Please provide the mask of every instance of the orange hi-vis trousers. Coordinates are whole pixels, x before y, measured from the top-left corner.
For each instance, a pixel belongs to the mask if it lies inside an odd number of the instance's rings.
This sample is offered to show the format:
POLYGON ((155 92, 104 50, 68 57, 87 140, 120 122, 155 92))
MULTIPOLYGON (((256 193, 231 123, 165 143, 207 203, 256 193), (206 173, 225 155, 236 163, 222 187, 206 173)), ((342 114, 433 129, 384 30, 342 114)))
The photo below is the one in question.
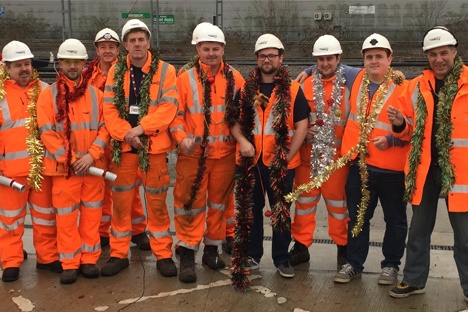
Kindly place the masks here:
POLYGON ((104 193, 104 183, 103 178, 89 175, 83 176, 72 176, 68 178, 60 176, 56 176, 52 177, 53 184, 52 193, 52 201, 57 214, 57 239, 60 258, 64 270, 74 269, 78 269, 81 264, 96 264, 101 252, 99 232, 99 225, 101 218, 104 193))
MULTIPOLYGON (((306 193, 302 193, 295 204, 295 213, 291 228, 291 232, 294 239, 308 247, 313 244, 314 233, 316 226, 316 209, 322 195, 328 212, 328 234, 337 245, 347 245, 347 233, 349 216, 346 204, 345 186, 349 170, 349 166, 345 166, 335 171, 329 178, 320 188, 316 188, 306 193)), ((295 182, 296 186, 310 182, 311 163, 310 162, 311 152, 310 144, 303 144, 300 149, 301 157, 301 165, 295 169, 295 182)))
POLYGON ((190 191, 198 169, 198 158, 186 156, 179 154, 176 165, 176 182, 174 188, 174 216, 176 235, 178 240, 177 245, 192 249, 197 251, 203 237, 204 245, 221 245, 226 236, 226 218, 225 213, 227 208, 232 201, 234 182, 235 158, 235 152, 219 159, 207 159, 206 166, 207 167, 195 200, 190 211, 185 211, 184 204, 190 199, 190 191))
MULTIPOLYGON (((111 181, 105 180, 104 200, 102 212, 102 216, 99 230, 100 236, 105 237, 109 237, 110 233, 111 220, 112 214, 112 207, 113 203, 112 200, 111 181)), ((132 207, 132 235, 136 235, 145 232, 147 224, 146 217, 144 213, 139 191, 139 187, 135 187, 135 195, 132 207)), ((110 153, 111 149, 107 148, 105 154, 106 160, 109 165, 110 162, 110 153)), ((141 182, 141 177, 137 179, 141 182)))
POLYGON ((43 264, 49 263, 59 259, 57 247, 55 212, 53 207, 51 198, 52 182, 51 178, 46 176, 43 180, 42 185, 42 191, 38 192, 30 188, 27 183, 27 177, 15 177, 14 179, 19 183, 28 187, 24 192, 20 192, 9 187, 0 185, 0 192, 1 196, 0 207, 0 256, 2 268, 19 267, 23 261, 23 245, 22 238, 24 231, 24 222, 26 214, 27 204, 29 204, 31 214, 33 229, 33 243, 36 250, 37 262, 43 264))
POLYGON ((225 214, 226 224, 226 237, 234 237, 235 222, 234 197, 234 193, 231 193, 229 196, 232 198, 228 199, 228 204, 226 208, 225 214))
MULTIPOLYGON (((172 237, 170 231, 170 220, 166 204, 167 191, 169 187, 170 181, 166 159, 166 153, 160 154, 149 154, 149 162, 150 168, 147 173, 142 172, 141 177, 144 189, 146 204, 148 211, 148 219, 147 223, 150 236, 150 243, 152 251, 158 260, 168 258, 172 258, 172 237)), ((110 236, 110 245, 111 247, 110 256, 122 259, 127 258, 132 234, 132 205, 139 183, 139 162, 137 154, 129 153, 123 153, 120 165, 111 162, 109 170, 117 175, 117 179, 111 185, 113 203, 113 207, 110 236)))

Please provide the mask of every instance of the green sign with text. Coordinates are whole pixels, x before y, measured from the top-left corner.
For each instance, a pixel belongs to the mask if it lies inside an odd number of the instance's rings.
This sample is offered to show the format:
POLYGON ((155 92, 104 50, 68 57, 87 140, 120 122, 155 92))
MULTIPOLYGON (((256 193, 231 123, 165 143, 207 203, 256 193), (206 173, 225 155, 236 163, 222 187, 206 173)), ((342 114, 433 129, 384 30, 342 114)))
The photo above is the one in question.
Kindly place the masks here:
MULTIPOLYGON (((174 15, 159 15, 159 25, 173 25, 175 20, 174 15)), ((153 24, 157 24, 157 20, 158 20, 156 16, 154 16, 153 19, 153 24)))
POLYGON ((130 12, 132 13, 123 13, 121 14, 122 18, 150 18, 151 16, 151 14, 149 13, 136 13, 130 12))

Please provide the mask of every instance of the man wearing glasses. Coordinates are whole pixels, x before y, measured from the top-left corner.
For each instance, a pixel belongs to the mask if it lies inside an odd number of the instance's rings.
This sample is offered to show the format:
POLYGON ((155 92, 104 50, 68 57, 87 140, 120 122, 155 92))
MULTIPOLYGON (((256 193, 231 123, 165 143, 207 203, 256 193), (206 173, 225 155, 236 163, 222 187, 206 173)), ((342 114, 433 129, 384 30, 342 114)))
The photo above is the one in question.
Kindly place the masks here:
POLYGON ((52 176, 52 202, 56 212, 58 250, 63 269, 60 280, 61 284, 71 284, 75 282, 79 271, 85 278, 98 278, 100 273, 96 265, 101 252, 99 233, 99 225, 102 213, 102 204, 104 193, 104 182, 102 177, 87 175, 91 165, 105 170, 104 152, 109 140, 109 135, 104 124, 102 103, 104 98, 102 92, 88 84, 89 78, 81 75, 88 57, 85 46, 77 39, 66 39, 59 48, 57 55, 61 69, 58 74, 56 82, 40 93, 37 103, 37 117, 42 141, 47 149, 44 159, 45 175, 52 176))
POLYGON ((249 75, 238 99, 240 114, 231 132, 238 142, 237 169, 238 177, 235 192, 237 208, 239 212, 235 231, 241 234, 249 229, 240 220, 246 216, 249 220, 253 216, 253 222, 250 227, 249 241, 245 247, 239 238, 236 242, 237 249, 246 248, 247 266, 250 269, 258 268, 263 252, 263 216, 262 211, 265 205, 265 193, 267 193, 272 211, 273 238, 272 245, 272 257, 280 275, 289 279, 294 276, 294 270, 289 261, 288 247, 291 241, 289 207, 283 196, 292 190, 295 168, 300 165, 300 156, 298 151, 306 136, 308 125, 309 107, 299 84, 291 79, 286 67, 282 65, 284 57, 284 46, 278 38, 271 34, 264 34, 258 38, 255 47, 255 52, 258 67, 249 75))

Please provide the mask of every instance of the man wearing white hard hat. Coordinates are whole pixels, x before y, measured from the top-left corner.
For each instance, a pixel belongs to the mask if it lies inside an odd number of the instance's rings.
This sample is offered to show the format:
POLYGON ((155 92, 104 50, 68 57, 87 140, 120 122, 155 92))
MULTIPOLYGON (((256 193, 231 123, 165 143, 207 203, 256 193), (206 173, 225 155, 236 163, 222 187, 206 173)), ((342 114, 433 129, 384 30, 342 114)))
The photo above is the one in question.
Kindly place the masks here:
POLYGON ((348 226, 347 262, 335 276, 334 281, 338 283, 348 283, 362 274, 369 249, 370 223, 379 200, 382 207, 386 226, 383 242, 382 251, 384 258, 381 262, 382 272, 378 278, 378 285, 390 285, 395 283, 404 250, 407 229, 406 204, 403 200, 404 186, 404 159, 409 146, 394 144, 390 149, 387 137, 391 132, 391 126, 386 116, 385 109, 396 102, 406 83, 401 76, 396 77, 391 66, 393 52, 388 39, 379 34, 372 34, 364 40, 362 47, 364 70, 359 73, 352 87, 350 97, 350 112, 342 139, 341 154, 351 160, 351 164, 345 188, 347 204, 350 220, 348 226))
POLYGON ((226 215, 229 211, 233 217, 234 207, 233 195, 235 160, 235 141, 231 135, 229 122, 235 109, 233 102, 235 94, 242 86, 244 81, 240 73, 222 60, 226 43, 224 35, 219 27, 209 24, 202 28, 195 37, 198 58, 193 67, 182 73, 177 80, 180 101, 178 114, 170 128, 171 133, 179 148, 179 152, 176 167, 177 176, 174 188, 174 220, 180 255, 180 270, 179 279, 186 283, 196 282, 197 277, 195 271, 195 253, 203 239, 204 245, 202 263, 214 270, 225 268, 225 263, 219 254, 219 247, 226 238, 226 215))
POLYGON ((235 193, 237 214, 233 278, 236 287, 242 289, 245 267, 251 270, 258 268, 263 254, 263 210, 265 206, 265 193, 267 193, 272 213, 273 238, 272 243, 272 256, 274 264, 281 276, 291 279, 294 275, 294 270, 290 263, 288 250, 291 239, 290 227, 291 223, 289 212, 290 204, 285 202, 284 196, 292 190, 295 170, 300 164, 300 156, 298 152, 307 134, 308 120, 310 110, 299 83, 292 81, 287 69, 282 63, 284 58, 284 46, 278 38, 271 34, 264 34, 257 39, 254 51, 258 65, 247 78, 239 99, 240 114, 233 128, 232 132, 238 143, 237 176, 235 193))
MULTIPOLYGON (((346 78, 347 68, 340 63, 342 51, 340 43, 333 35, 323 35, 316 40, 313 47, 313 55, 317 60, 317 65, 312 69, 311 77, 305 80, 302 87, 311 110, 308 134, 304 143, 300 149, 301 165, 295 169, 295 184, 300 185, 310 182, 311 178, 322 174, 326 167, 341 156, 341 141, 350 109, 348 99, 351 86, 346 78)), ((346 182, 349 166, 347 165, 335 171, 319 188, 315 188, 308 192, 302 192, 296 202, 294 220, 292 224, 292 235, 295 241, 295 245, 290 252, 290 262, 293 266, 309 261, 310 257, 308 249, 313 243, 314 232, 316 224, 315 217, 319 200, 323 195, 328 213, 329 234, 337 246, 337 264, 338 270, 346 263, 348 216, 344 186, 346 182)))
POLYGON ((390 296, 397 298, 404 298, 411 295, 424 293, 430 269, 430 243, 437 213, 439 198, 444 198, 454 236, 454 256, 465 301, 468 302, 468 193, 466 187, 468 183, 467 119, 466 118, 468 102, 468 68, 457 54, 457 40, 447 28, 439 26, 431 29, 423 36, 422 48, 428 58, 429 68, 422 71, 422 74, 411 81, 395 107, 388 107, 388 117, 393 126, 394 133, 407 140, 411 139, 411 148, 408 155, 405 168, 406 178, 406 186, 405 199, 412 204, 412 217, 408 235, 405 266, 401 283, 390 291, 390 296))
MULTIPOLYGON (((195 46, 196 46, 197 42, 198 42, 198 38, 205 30, 213 26, 211 23, 205 22, 200 22, 194 29, 192 35, 192 39, 191 44, 195 46)), ((191 60, 179 69, 178 74, 178 76, 182 74, 185 71, 193 67, 194 65, 199 59, 198 52, 197 54, 193 56, 192 60, 191 60)))
POLYGON ((45 176, 52 176, 52 200, 57 216, 57 238, 59 255, 63 265, 63 271, 60 280, 61 284, 71 284, 75 282, 79 273, 88 278, 98 278, 100 273, 96 265, 101 252, 99 230, 104 192, 104 181, 102 177, 90 175, 88 171, 91 166, 106 170, 104 152, 109 142, 109 134, 104 124, 103 109, 103 94, 99 89, 89 85, 89 76, 82 74, 88 55, 85 47, 78 39, 67 39, 60 45, 57 55, 60 67, 55 83, 41 92, 37 104, 38 123, 42 140, 47 150, 44 158, 45 176))
POLYGON ((43 145, 39 137, 39 131, 36 115, 36 102, 40 92, 49 85, 39 79, 37 71, 32 67, 32 61, 33 55, 27 45, 18 41, 12 41, 3 48, 2 54, 4 64, 0 64, 0 148, 3 152, 0 156, 0 177, 12 179, 27 188, 21 192, 4 184, 0 184, 0 191, 2 198, 0 205, 0 259, 3 270, 2 281, 11 282, 19 278, 20 266, 24 259, 22 238, 24 231, 24 220, 28 205, 32 214, 33 236, 33 243, 36 250, 37 268, 62 273, 62 268, 57 249, 55 214, 52 204, 52 178, 42 176, 43 154, 43 145))
MULTIPOLYGON (((89 83, 103 91, 110 67, 116 63, 120 48, 120 39, 116 32, 108 28, 104 28, 96 34, 94 43, 96 50, 97 58, 90 62, 84 72, 90 71, 90 78, 89 83)), ((145 232, 147 224, 139 193, 139 187, 136 185, 134 199, 132 205, 132 242, 136 243, 139 249, 144 250, 151 250, 149 240, 145 232)), ((109 240, 112 210, 112 195, 109 181, 105 180, 106 184, 103 207, 103 213, 99 230, 100 234, 101 249, 109 245, 109 240)), ((110 147, 106 149, 106 159, 108 164, 110 164, 110 147)))
POLYGON ((111 222, 110 241, 110 258, 100 271, 102 276, 113 276, 129 266, 128 253, 132 236, 132 204, 141 179, 144 187, 146 203, 148 208, 148 227, 151 249, 157 260, 156 267, 162 276, 169 277, 178 275, 172 256, 172 237, 170 231, 170 221, 166 203, 166 197, 170 182, 166 160, 167 152, 174 150, 174 145, 169 134, 169 126, 176 114, 178 105, 175 67, 159 59, 159 51, 150 49, 151 33, 146 24, 137 19, 131 19, 123 26, 121 39, 127 53, 126 57, 120 59, 109 71, 105 89, 105 102, 104 106, 105 120, 111 136, 112 160, 109 170, 117 174, 117 178, 112 184, 113 214, 111 222))

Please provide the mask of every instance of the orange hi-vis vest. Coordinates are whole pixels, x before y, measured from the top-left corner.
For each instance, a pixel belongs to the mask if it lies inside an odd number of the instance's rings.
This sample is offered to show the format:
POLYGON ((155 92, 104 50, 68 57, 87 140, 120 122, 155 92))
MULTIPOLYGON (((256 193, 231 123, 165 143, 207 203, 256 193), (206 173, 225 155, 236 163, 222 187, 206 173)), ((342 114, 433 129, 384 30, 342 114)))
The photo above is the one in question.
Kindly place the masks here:
MULTIPOLYGON (((350 90, 344 84, 343 88, 342 95, 343 96, 339 108, 341 112, 340 121, 335 124, 335 148, 336 146, 335 160, 341 156, 341 149, 342 139, 349 114, 350 110, 349 95, 350 97, 350 90)), ((310 76, 301 86, 304 92, 304 94, 307 100, 312 113, 316 113, 314 89, 314 84, 313 80, 310 76)), ((323 100, 325 104, 326 109, 325 113, 329 115, 330 109, 330 105, 327 105, 327 100, 330 99, 333 87, 333 82, 336 76, 334 76, 328 79, 322 79, 324 99, 323 100)))
MULTIPOLYGON (((357 145, 361 133, 359 121, 358 122, 359 107, 361 100, 361 89, 363 86, 363 76, 366 71, 362 70, 357 76, 352 88, 350 99, 351 109, 345 129, 342 141, 342 147, 341 151, 342 155, 346 155, 351 149, 357 145)), ((404 147, 391 147, 385 150, 380 150, 376 148, 373 142, 369 141, 366 148, 367 150, 366 164, 379 168, 396 171, 403 171, 406 155, 409 149, 408 144, 404 147)), ((398 98, 408 81, 405 81, 401 86, 396 85, 391 79, 388 86, 388 91, 384 99, 383 106, 368 139, 372 140, 377 137, 386 135, 392 133, 392 128, 387 116, 386 108, 390 105, 395 106, 398 98)), ((375 102, 379 92, 377 90, 373 96, 366 104, 366 118, 374 110, 375 102)), ((357 153, 352 155, 351 159, 356 159, 357 153)))
MULTIPOLYGON (((255 112, 255 125, 253 130, 255 147, 256 152, 255 159, 255 164, 259 159, 262 154, 262 162, 268 167, 275 155, 274 151, 276 143, 275 132, 273 128, 274 120, 273 108, 278 100, 275 93, 275 88, 270 97, 267 107, 263 110, 261 106, 257 106, 255 112)), ((294 116, 294 108, 296 97, 300 87, 299 83, 292 80, 290 88, 291 99, 290 106, 290 113, 287 120, 288 136, 288 142, 290 143, 295 132, 294 116)), ((288 169, 294 169, 300 165, 300 153, 296 153, 289 163, 288 165, 288 169)))
MULTIPOLYGON (((77 100, 69 103, 69 111, 68 115, 71 123, 71 133, 70 138, 72 149, 72 163, 82 156, 89 153, 95 161, 94 166, 102 169, 106 169, 104 157, 104 152, 109 141, 109 135, 104 123, 102 101, 103 103, 103 95, 101 91, 88 84, 85 94, 77 100)), ((44 159, 45 170, 43 174, 53 176, 63 176, 67 174, 65 169, 66 157, 65 143, 66 137, 64 130, 64 121, 57 123, 55 117, 58 112, 56 100, 57 90, 57 86, 55 82, 49 87, 43 90, 40 95, 37 104, 38 125, 40 130, 41 138, 47 150, 44 159)), ((65 80, 71 90, 75 89, 74 82, 64 77, 65 80)))
MULTIPOLYGON (((416 113, 417 100, 420 94, 424 99, 427 110, 427 115, 425 121, 424 132, 422 141, 420 162, 417 166, 416 173, 416 186, 411 203, 418 206, 421 203, 424 187, 431 162, 431 154, 432 126, 434 118, 434 111, 433 88, 435 88, 435 77, 432 70, 424 70, 421 75, 411 80, 401 97, 399 99, 398 107, 402 112, 406 120, 406 129, 402 132, 393 134, 405 140, 409 140, 414 130, 418 117, 416 113)), ((458 91, 453 101, 451 113, 451 121, 453 125, 452 138, 451 136, 452 145, 450 149, 450 160, 454 168, 455 178, 455 182, 448 194, 448 208, 450 212, 468 212, 468 164, 467 160, 468 156, 468 113, 467 109, 468 97, 468 67, 463 64, 463 69, 458 82, 458 91)), ((408 158, 405 167, 405 173, 408 173, 409 165, 409 160, 408 158)))
MULTIPOLYGON (((171 125, 171 132, 174 139, 178 144, 185 138, 203 137, 204 129, 206 122, 203 109, 203 95, 204 91, 199 79, 195 66, 180 75, 177 80, 177 87, 179 91, 179 110, 177 116, 171 125)), ((232 135, 225 119, 226 108, 225 101, 225 96, 227 85, 227 81, 223 74, 224 70, 224 63, 221 63, 220 70, 215 74, 215 79, 211 86, 211 119, 208 138, 209 146, 207 149, 208 159, 219 159, 235 151, 236 146, 236 142, 232 135)), ((229 70, 234 74, 233 98, 238 90, 243 86, 244 80, 239 72, 231 67, 229 70)), ((198 145, 191 157, 198 157, 201 153, 201 149, 198 145)), ((204 72, 209 71, 210 67, 204 64, 200 63, 201 67, 204 72)))
MULTIPOLYGON (((174 149, 174 144, 169 133, 169 126, 177 113, 178 103, 178 98, 176 86, 176 72, 174 66, 159 59, 157 72, 153 76, 149 92, 150 100, 147 115, 140 120, 140 124, 144 130, 144 134, 148 136, 148 154, 154 154, 164 153, 174 149)), ((104 93, 104 114, 107 128, 112 138, 122 142, 122 152, 128 152, 132 149, 130 145, 123 140, 125 136, 132 127, 128 120, 120 118, 118 109, 114 104, 114 95, 113 86, 115 83, 114 77, 115 69, 115 64, 109 70, 104 93)), ((130 87, 130 70, 126 70, 123 83, 126 104, 129 105, 130 87)), ((148 74, 151 63, 151 52, 147 51, 147 60, 142 69, 143 73, 148 74)), ((131 66, 130 58, 127 54, 127 68, 131 66)))
MULTIPOLYGON (((107 76, 105 76, 100 67, 100 62, 102 61, 98 61, 93 68, 93 71, 88 83, 93 86, 101 90, 101 87, 105 87, 104 86, 106 82, 107 76)), ((118 59, 115 59, 112 63, 113 66, 116 62, 117 64, 118 59)))
MULTIPOLYGON (((10 79, 5 81, 4 86, 6 93, 4 98, 0 100, 0 172, 7 177, 13 177, 28 176, 30 168, 29 160, 29 156, 26 143, 26 139, 30 131, 26 128, 27 120, 30 117, 27 110, 29 104, 28 93, 38 80, 31 81, 25 89, 21 87, 13 80, 10 79)), ((43 81, 39 81, 42 90, 49 85, 43 81)))

